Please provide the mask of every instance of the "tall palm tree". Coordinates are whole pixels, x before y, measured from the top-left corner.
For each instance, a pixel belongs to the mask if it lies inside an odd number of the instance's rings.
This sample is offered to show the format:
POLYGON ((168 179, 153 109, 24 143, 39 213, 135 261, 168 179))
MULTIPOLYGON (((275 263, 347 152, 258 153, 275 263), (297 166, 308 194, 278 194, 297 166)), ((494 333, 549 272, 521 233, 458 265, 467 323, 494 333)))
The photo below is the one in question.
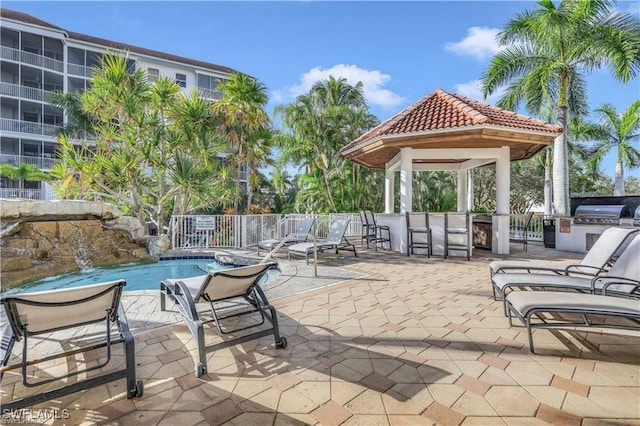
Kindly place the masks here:
POLYGON ((536 114, 546 99, 552 98, 557 105, 556 118, 564 132, 554 141, 553 180, 553 202, 556 214, 565 215, 569 213, 568 194, 567 112, 577 116, 587 113, 585 74, 606 65, 615 79, 626 83, 636 76, 640 68, 640 20, 630 13, 616 11, 611 0, 563 0, 557 5, 551 0, 539 0, 537 8, 519 14, 509 22, 499 36, 499 44, 504 47, 493 59, 482 77, 483 89, 485 97, 493 93, 505 84, 509 84, 506 93, 499 102, 499 106, 509 109, 516 109, 520 102, 524 101, 529 112, 536 114))
POLYGON ((624 175, 624 167, 631 168, 640 167, 640 151, 634 145, 640 141, 640 99, 631 104, 627 110, 618 114, 614 106, 610 104, 603 105, 595 111, 601 116, 601 121, 588 130, 588 135, 598 143, 590 152, 589 159, 587 163, 593 170, 597 170, 601 164, 604 156, 612 150, 616 149, 616 160, 614 187, 614 196, 625 196, 624 175))
MULTIPOLYGON (((256 79, 240 73, 233 73, 229 79, 220 83, 217 88, 223 92, 223 97, 217 101, 213 103, 213 109, 221 118, 224 124, 223 128, 232 145, 236 150, 237 157, 242 158, 246 155, 251 155, 247 146, 249 137, 251 133, 270 127, 270 121, 265 109, 268 99, 266 86, 256 79)), ((236 161, 237 178, 234 205, 235 210, 239 211, 241 184, 240 179, 242 162, 236 161)))
POLYGON ((340 148, 376 124, 378 120, 368 112, 361 82, 352 87, 345 79, 331 76, 328 80, 315 82, 308 94, 299 96, 294 103, 280 107, 276 111, 282 118, 290 133, 278 135, 277 139, 282 149, 281 155, 295 164, 303 166, 307 175, 303 180, 305 187, 297 194, 296 207, 313 208, 321 212, 352 211, 355 199, 362 194, 360 190, 364 187, 363 179, 366 174, 361 167, 347 162, 340 154, 340 148))

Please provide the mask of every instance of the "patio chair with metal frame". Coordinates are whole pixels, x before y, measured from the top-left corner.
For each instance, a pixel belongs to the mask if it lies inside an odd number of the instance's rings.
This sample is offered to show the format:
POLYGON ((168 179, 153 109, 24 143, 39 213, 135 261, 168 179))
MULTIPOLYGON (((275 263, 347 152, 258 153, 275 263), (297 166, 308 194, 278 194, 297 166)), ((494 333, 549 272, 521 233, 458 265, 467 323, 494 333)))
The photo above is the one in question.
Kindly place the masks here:
POLYGON ((429 212, 406 212, 407 240, 407 256, 414 253, 414 249, 427 249, 427 255, 429 258, 432 254, 432 231, 429 225, 429 212), (421 238, 417 241, 415 239, 414 234, 421 238))
POLYGON ((624 250, 618 259, 608 271, 601 271, 601 275, 587 276, 554 275, 550 274, 512 273, 494 275, 493 287, 500 293, 504 303, 505 316, 508 312, 506 300, 506 292, 517 288, 519 289, 528 288, 562 290, 574 290, 592 293, 600 293, 607 287, 608 292, 624 295, 632 294, 640 284, 640 235, 637 235, 633 240, 624 250))
POLYGON ((592 277, 602 272, 613 257, 620 253, 640 230, 632 228, 611 227, 605 230, 579 263, 567 265, 552 262, 500 260, 491 262, 489 266, 494 300, 497 300, 494 277, 506 273, 553 273, 561 275, 579 275, 592 277))
POLYGON ((444 258, 447 259, 449 255, 450 251, 464 251, 466 254, 467 260, 470 260, 471 250, 471 239, 470 216, 470 212, 444 212, 444 258))
POLYGON ((314 253, 314 249, 319 253, 330 249, 335 250, 336 255, 341 250, 352 251, 357 258, 356 246, 350 242, 345 236, 347 228, 351 219, 342 218, 334 219, 330 222, 327 237, 324 241, 308 242, 293 245, 288 248, 289 260, 292 256, 304 256, 307 264, 309 260, 309 256, 314 253))
POLYGON ((531 223, 534 216, 534 212, 530 211, 526 216, 524 221, 521 225, 517 225, 510 227, 514 232, 513 236, 510 239, 511 242, 520 242, 523 244, 523 248, 524 252, 528 252, 528 234, 531 223))
POLYGON ((278 247, 282 247, 307 241, 312 232, 312 229, 316 219, 315 217, 307 217, 298 223, 295 231, 285 236, 286 238, 262 240, 257 243, 257 254, 260 255, 260 248, 271 251, 278 247))
POLYGON ((198 356, 194 366, 194 372, 197 378, 207 373, 207 353, 273 334, 276 348, 284 348, 288 345, 286 338, 280 335, 276 310, 269 302, 259 284, 260 279, 277 263, 270 262, 212 272, 201 276, 179 279, 165 279, 160 284, 161 310, 166 311, 166 299, 170 300, 182 315, 197 344, 198 356), (205 324, 214 323, 218 333, 224 335, 243 331, 256 327, 261 329, 250 333, 244 333, 218 343, 205 344, 205 324), (197 310, 197 304, 208 304, 210 316, 197 310), (232 323, 232 319, 240 320, 245 319, 247 324, 240 322, 232 323), (262 327, 266 319, 270 324, 269 328, 262 327))
POLYGON ((389 250, 391 250, 391 246, 390 227, 386 225, 378 225, 376 221, 375 216, 373 212, 368 210, 363 211, 368 224, 368 226, 372 228, 374 232, 372 242, 374 242, 374 246, 376 251, 377 251, 378 244, 382 244, 384 249, 384 243, 388 243, 389 247, 389 250))
POLYGON ((125 314, 120 302, 122 290, 126 284, 124 280, 119 280, 73 288, 26 293, 17 293, 2 297, 0 301, 6 312, 8 324, 3 337, 0 358, 1 362, 0 379, 6 371, 21 368, 22 385, 30 388, 41 387, 34 395, 17 397, 12 401, 2 401, 2 410, 12 410, 34 405, 122 378, 126 379, 126 392, 127 398, 143 396, 143 381, 135 379, 136 369, 134 339, 130 332, 125 314), (28 367, 59 358, 97 350, 106 347, 106 359, 89 367, 83 368, 60 375, 37 380, 28 373, 28 367), (54 353, 38 359, 30 359, 29 352, 36 350, 36 345, 30 346, 31 338, 38 336, 38 346, 43 346, 42 341, 51 340, 55 332, 70 330, 77 330, 81 327, 100 323, 105 324, 105 331, 93 332, 89 345, 76 335, 70 339, 75 349, 54 353), (108 371, 98 371, 110 365, 113 345, 123 343, 125 362, 124 366, 108 371), (22 340, 22 355, 20 364, 9 365, 14 343, 22 340), (65 385, 50 387, 45 385, 76 376, 75 381, 65 385), (97 372, 84 378, 79 377, 93 371, 97 372))

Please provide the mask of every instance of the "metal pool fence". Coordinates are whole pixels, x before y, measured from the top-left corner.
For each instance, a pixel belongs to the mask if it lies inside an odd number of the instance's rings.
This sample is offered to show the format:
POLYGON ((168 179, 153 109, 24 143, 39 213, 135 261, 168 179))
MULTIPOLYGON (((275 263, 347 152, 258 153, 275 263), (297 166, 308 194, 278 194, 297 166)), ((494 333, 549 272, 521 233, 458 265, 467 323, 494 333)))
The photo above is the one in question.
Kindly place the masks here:
MULTIPOLYGON (((335 218, 346 218, 351 219, 346 234, 348 236, 360 236, 362 224, 359 213, 337 213, 326 215, 288 214, 240 215, 183 215, 173 216, 171 220, 170 233, 172 249, 225 247, 230 248, 242 248, 255 247, 259 241, 270 239, 280 239, 295 231, 299 223, 305 218, 310 216, 316 218, 316 237, 323 240, 326 236, 329 222, 335 218)), ((529 228, 528 235, 529 241, 542 241, 542 216, 535 215, 529 228)), ((524 220, 525 215, 512 215, 511 227, 521 225, 524 220)))

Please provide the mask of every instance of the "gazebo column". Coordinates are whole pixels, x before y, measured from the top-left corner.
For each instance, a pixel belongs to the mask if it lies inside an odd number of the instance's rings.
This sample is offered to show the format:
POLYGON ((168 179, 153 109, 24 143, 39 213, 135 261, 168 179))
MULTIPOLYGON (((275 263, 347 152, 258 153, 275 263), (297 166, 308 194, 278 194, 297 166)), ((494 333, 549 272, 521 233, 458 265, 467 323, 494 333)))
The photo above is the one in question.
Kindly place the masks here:
POLYGON ((492 252, 500 254, 509 254, 509 245, 510 241, 509 236, 510 210, 510 149, 507 145, 500 148, 496 163, 496 214, 493 221, 494 233, 493 231, 492 252))
POLYGON ((394 195, 395 191, 394 184, 394 178, 395 168, 389 166, 389 162, 385 166, 385 213, 390 214, 394 212, 394 195))
POLYGON ((403 214, 412 211, 412 185, 413 163, 412 164, 413 157, 411 148, 402 148, 400 152, 400 213, 403 214))
POLYGON ((467 170, 467 208, 471 211, 475 209, 474 200, 474 178, 473 180, 474 172, 474 168, 467 170))
POLYGON ((468 191, 468 174, 466 169, 461 169, 458 171, 457 182, 457 211, 467 211, 468 209, 467 201, 468 191))

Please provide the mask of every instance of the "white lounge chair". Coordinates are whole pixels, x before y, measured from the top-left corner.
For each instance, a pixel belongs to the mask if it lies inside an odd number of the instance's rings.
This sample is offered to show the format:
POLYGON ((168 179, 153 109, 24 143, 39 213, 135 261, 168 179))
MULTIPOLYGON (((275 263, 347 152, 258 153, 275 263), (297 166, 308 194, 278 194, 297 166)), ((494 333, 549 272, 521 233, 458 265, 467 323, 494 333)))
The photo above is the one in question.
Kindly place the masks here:
MULTIPOLYGON (((508 309, 509 325, 512 326, 512 313, 527 327, 530 351, 534 354, 534 349, 532 333, 532 328, 545 328, 579 326, 630 329, 640 329, 640 301, 636 299, 603 295, 546 291, 534 291, 530 292, 512 292, 505 298, 508 309), (615 323, 610 321, 594 322, 598 319, 588 319, 592 315, 625 318, 631 320, 628 324, 615 323), (564 318, 565 314, 580 315, 584 321, 575 321, 564 318), (554 318, 545 318, 543 314, 553 314, 554 318), (531 322, 534 317, 541 322, 531 322), (557 314, 564 314, 560 318, 557 314)), ((613 281, 610 285, 614 285, 613 281)))
POLYGON ((355 245, 349 242, 345 236, 345 235, 350 219, 343 219, 335 219, 330 223, 327 237, 325 241, 308 242, 297 244, 290 246, 288 250, 289 260, 293 254, 293 256, 304 256, 308 265, 309 255, 314 253, 314 246, 318 253, 331 249, 335 250, 336 254, 341 250, 352 251, 357 258, 357 254, 355 245))
POLYGON ((286 235, 286 237, 281 239, 271 239, 259 241, 257 245, 257 254, 260 255, 260 249, 264 249, 270 252, 280 245, 285 246, 305 242, 311 234, 313 226, 316 220, 314 217, 307 217, 298 223, 295 232, 286 235))
POLYGON ((607 264, 632 238, 638 231, 637 229, 612 227, 605 230, 584 257, 578 264, 565 265, 551 262, 533 261, 497 261, 491 262, 489 266, 494 300, 497 300, 496 293, 496 285, 493 277, 500 273, 522 273, 525 271, 531 273, 552 273, 564 275, 577 274, 584 276, 594 276, 599 274, 607 264))
POLYGON ((500 274, 493 275, 493 286, 501 295, 505 304, 505 315, 508 314, 505 295, 507 291, 516 288, 568 289, 594 293, 601 293, 605 287, 609 286, 609 291, 621 294, 633 294, 635 290, 640 284, 640 235, 637 235, 624 250, 618 259, 606 273, 593 277, 545 274, 516 273, 500 274))
POLYGON ((182 315, 198 346, 198 357, 193 370, 197 378, 207 373, 206 353, 273 334, 275 339, 276 348, 285 348, 287 344, 286 337, 280 337, 276 310, 269 303, 259 284, 259 280, 266 274, 269 268, 277 265, 272 262, 212 272, 202 276, 180 279, 166 279, 160 283, 161 299, 161 311, 166 310, 166 298, 170 300, 182 315), (205 330, 203 326, 208 323, 214 323, 218 332, 222 335, 239 332, 254 327, 261 329, 248 334, 245 333, 219 343, 206 345, 204 336, 205 330), (251 316, 258 319, 258 322, 252 321, 247 325, 228 329, 221 321, 245 316, 251 316), (211 318, 198 311, 196 305, 205 302, 210 309, 211 318), (264 330, 265 319, 271 324, 270 328, 264 330))
POLYGON ((5 310, 9 324, 3 337, 0 357, 2 364, 0 374, 13 369, 21 368, 22 382, 25 387, 36 387, 106 367, 111 360, 112 346, 119 343, 124 344, 125 365, 118 370, 110 371, 84 379, 79 378, 70 384, 53 388, 47 387, 39 393, 29 396, 25 396, 9 401, 2 401, 2 410, 12 410, 34 405, 42 402, 123 378, 127 380, 127 397, 131 398, 143 395, 143 382, 135 379, 135 350, 133 337, 129 331, 128 324, 120 300, 125 281, 120 280, 73 288, 26 293, 19 293, 2 297, 0 301, 5 310), (72 329, 95 323, 104 323, 106 327, 103 334, 94 336, 94 343, 58 353, 39 359, 30 359, 28 352, 34 348, 29 345, 29 339, 34 336, 39 336, 40 340, 47 340, 43 335, 58 331, 72 329), (96 365, 61 375, 39 380, 30 380, 26 370, 28 366, 50 360, 95 350, 106 346, 106 360, 96 365), (8 365, 15 342, 23 340, 22 359, 20 364, 8 365), (117 335, 112 337, 112 325, 117 329, 117 335))

